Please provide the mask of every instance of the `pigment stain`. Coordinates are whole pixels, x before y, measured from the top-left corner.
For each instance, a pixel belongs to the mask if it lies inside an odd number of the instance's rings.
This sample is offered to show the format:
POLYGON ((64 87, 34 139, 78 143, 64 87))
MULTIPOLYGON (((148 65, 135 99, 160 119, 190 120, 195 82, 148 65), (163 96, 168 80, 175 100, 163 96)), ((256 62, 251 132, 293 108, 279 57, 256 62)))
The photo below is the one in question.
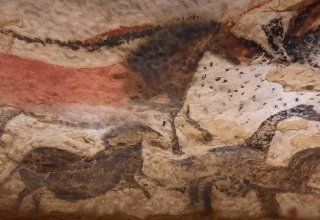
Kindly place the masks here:
POLYGON ((126 81, 130 81, 134 86, 135 78, 133 74, 120 64, 116 64, 105 67, 95 68, 69 68, 28 59, 6 54, 0 54, 0 99, 2 103, 10 104, 20 106, 36 104, 79 104, 100 105, 104 104, 119 105, 123 103, 129 97, 136 95, 134 88, 130 87, 126 81))
POLYGON ((296 218, 298 214, 297 209, 296 207, 290 207, 287 211, 287 215, 288 213, 289 217, 296 218))

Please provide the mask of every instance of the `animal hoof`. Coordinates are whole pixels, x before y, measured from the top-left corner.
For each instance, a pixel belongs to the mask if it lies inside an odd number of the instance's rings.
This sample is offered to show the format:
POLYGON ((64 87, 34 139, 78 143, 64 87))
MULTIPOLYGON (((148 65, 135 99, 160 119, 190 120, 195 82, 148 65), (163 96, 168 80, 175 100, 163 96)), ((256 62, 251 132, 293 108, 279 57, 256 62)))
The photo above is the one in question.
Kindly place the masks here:
POLYGON ((209 142, 212 141, 213 137, 213 135, 211 133, 207 132, 206 131, 204 135, 203 133, 203 139, 205 142, 209 142))
POLYGON ((146 190, 144 190, 144 194, 147 199, 150 199, 151 197, 150 193, 146 190))

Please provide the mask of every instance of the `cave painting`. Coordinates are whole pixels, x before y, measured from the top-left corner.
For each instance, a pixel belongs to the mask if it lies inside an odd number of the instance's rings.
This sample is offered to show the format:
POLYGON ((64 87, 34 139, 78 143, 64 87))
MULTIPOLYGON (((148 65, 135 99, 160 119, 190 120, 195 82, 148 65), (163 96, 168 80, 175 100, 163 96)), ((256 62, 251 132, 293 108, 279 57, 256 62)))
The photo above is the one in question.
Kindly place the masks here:
MULTIPOLYGON (((108 139, 116 138, 115 134, 121 135, 121 131, 142 131, 146 133, 154 133, 159 137, 158 133, 150 128, 142 125, 128 126, 124 125, 104 135, 103 139, 106 144, 106 150, 100 151, 90 158, 81 157, 66 150, 49 147, 39 147, 28 152, 19 164, 6 179, 7 182, 15 173, 19 173, 21 179, 25 185, 25 189, 19 193, 14 209, 18 209, 26 196, 43 188, 53 192, 57 198, 70 201, 83 200, 103 195, 109 191, 115 189, 118 185, 123 184, 127 187, 136 187, 141 189, 147 199, 153 196, 135 180, 137 176, 149 179, 160 187, 164 187, 174 190, 182 190, 189 195, 191 205, 197 210, 210 215, 213 211, 211 204, 215 202, 212 196, 212 188, 233 197, 243 197, 251 190, 255 190, 265 216, 274 217, 279 216, 279 205, 275 198, 277 193, 286 192, 292 192, 304 194, 311 194, 318 193, 318 189, 307 185, 311 176, 316 172, 320 157, 320 148, 312 148, 300 151, 291 157, 288 167, 278 167, 267 164, 265 160, 273 137, 276 131, 276 127, 281 121, 293 117, 299 117, 312 121, 320 121, 320 114, 313 110, 313 106, 299 105, 277 113, 266 119, 252 136, 247 139, 244 144, 229 146, 224 146, 208 150, 207 154, 212 155, 217 160, 214 167, 209 167, 210 173, 194 179, 192 172, 197 172, 197 161, 202 158, 187 158, 176 162, 181 165, 186 165, 186 160, 189 168, 184 168, 191 174, 187 185, 171 186, 162 184, 158 181, 148 177, 143 173, 142 140, 137 139, 137 144, 119 147, 125 143, 121 143, 116 147, 109 145, 108 139)), ((34 205, 37 210, 42 198, 36 192, 33 196, 34 205)))
MULTIPOLYGON (((91 53, 98 51, 102 48, 113 48, 137 39, 148 38, 127 53, 122 63, 100 68, 66 68, 1 53, 0 65, 7 71, 0 71, 0 75, 9 72, 16 72, 15 77, 3 82, 14 80, 13 91, 16 87, 27 89, 47 78, 56 76, 60 81, 37 88, 39 96, 30 98, 26 93, 13 94, 3 93, 0 97, 11 105, 1 105, 0 124, 0 138, 9 122, 20 115, 35 117, 23 109, 23 105, 31 104, 66 104, 82 102, 93 105, 105 104, 120 107, 126 103, 141 103, 156 111, 169 115, 171 150, 172 157, 170 161, 186 173, 187 179, 174 185, 162 182, 145 174, 143 169, 145 160, 143 156, 144 141, 155 141, 164 135, 141 122, 125 123, 103 134, 100 138, 106 148, 89 157, 81 156, 64 149, 48 146, 36 147, 27 152, 7 177, 2 180, 0 187, 18 176, 24 184, 24 188, 17 196, 13 209, 19 210, 27 197, 32 195, 35 210, 39 211, 42 190, 51 191, 57 199, 72 201, 92 199, 106 194, 111 191, 118 190, 118 186, 138 188, 147 200, 154 196, 136 178, 143 178, 153 183, 156 187, 180 192, 187 197, 193 212, 200 212, 206 214, 215 214, 212 206, 215 202, 214 189, 231 197, 244 197, 252 191, 257 195, 263 217, 280 217, 280 206, 276 198, 277 193, 290 193, 318 195, 319 190, 308 183, 312 175, 318 172, 320 159, 320 146, 299 151, 291 157, 287 166, 277 166, 267 163, 266 159, 279 123, 290 118, 297 117, 309 121, 320 122, 320 114, 313 105, 302 104, 279 111, 265 119, 253 134, 240 143, 215 147, 208 150, 202 155, 181 158, 185 153, 180 145, 176 123, 177 116, 183 109, 190 84, 205 52, 209 52, 228 61, 234 65, 246 64, 258 57, 262 57, 262 62, 272 62, 276 64, 305 63, 315 68, 320 68, 312 59, 313 55, 319 53, 319 30, 302 32, 300 25, 308 20, 305 15, 319 7, 319 3, 315 3, 294 19, 286 31, 281 18, 275 19, 261 28, 267 38, 271 51, 267 50, 257 43, 232 34, 228 25, 219 22, 198 20, 198 16, 191 16, 185 20, 160 26, 147 25, 137 26, 133 28, 125 27, 121 30, 107 32, 83 41, 67 41, 35 38, 23 35, 9 29, 0 29, 0 33, 29 44, 54 45, 58 47, 74 50, 85 50, 91 53), (96 86, 90 95, 86 90, 77 90, 81 86, 78 80, 86 75, 96 86), (33 77, 28 88, 18 79, 33 77), (199 163, 204 157, 211 158, 213 162, 209 165, 199 163), (166 102, 160 103, 153 101, 162 96, 166 97, 166 102), (46 87, 57 86, 52 90, 48 95, 46 87), (20 68, 13 68, 15 62, 21 63, 20 68), (96 91, 101 91, 100 96, 95 97, 96 91), (70 82, 75 85, 68 88, 70 82), (65 93, 60 92, 63 86, 65 93), (66 80, 67 73, 70 81, 66 80)), ((185 122, 201 133, 202 143, 210 143, 216 135, 205 129, 195 120, 191 118, 189 105, 184 115, 185 122)))

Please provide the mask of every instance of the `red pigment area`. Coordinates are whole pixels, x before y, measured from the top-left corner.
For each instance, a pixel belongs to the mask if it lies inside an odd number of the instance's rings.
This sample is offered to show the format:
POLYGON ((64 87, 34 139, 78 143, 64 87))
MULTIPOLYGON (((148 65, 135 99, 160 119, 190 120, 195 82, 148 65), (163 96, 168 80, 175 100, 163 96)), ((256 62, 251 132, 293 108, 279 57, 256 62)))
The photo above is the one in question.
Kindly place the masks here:
POLYGON ((297 210, 297 208, 295 207, 291 207, 287 210, 287 215, 288 213, 289 217, 296 218, 298 213, 297 210))
POLYGON ((6 103, 20 106, 30 104, 55 104, 78 103, 83 103, 92 105, 107 104, 111 104, 118 105, 122 103, 124 99, 135 94, 128 86, 127 82, 132 80, 132 74, 120 64, 99 68, 70 68, 27 59, 7 54, 0 54, 0 103, 6 103))
MULTIPOLYGON (((299 25, 298 28, 296 35, 297 37, 301 37, 308 33, 308 32, 315 31, 320 28, 319 22, 320 18, 320 2, 318 2, 309 6, 310 11, 309 12, 303 19, 299 25)), ((296 22, 294 18, 291 22, 294 26, 295 21, 296 22)), ((291 31, 290 29, 289 31, 291 31)))
POLYGON ((104 40, 105 38, 113 36, 118 36, 131 32, 137 32, 151 29, 155 26, 153 26, 149 24, 143 24, 145 25, 133 26, 128 27, 126 26, 121 26, 117 29, 111 30, 98 35, 91 38, 85 40, 85 43, 92 44, 100 42, 104 40))

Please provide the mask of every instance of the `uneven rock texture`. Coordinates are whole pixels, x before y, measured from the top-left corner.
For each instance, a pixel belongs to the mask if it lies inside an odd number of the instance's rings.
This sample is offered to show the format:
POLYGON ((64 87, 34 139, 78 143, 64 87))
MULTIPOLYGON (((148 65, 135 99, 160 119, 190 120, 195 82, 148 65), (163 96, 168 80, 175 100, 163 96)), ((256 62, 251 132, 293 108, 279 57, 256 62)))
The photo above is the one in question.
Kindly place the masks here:
POLYGON ((320 77, 320 2, 316 0, 223 0, 167 1, 126 0, 90 1, 0 0, 0 219, 240 219, 319 219, 320 161, 320 77))
POLYGON ((320 87, 319 88, 320 76, 320 70, 314 69, 307 66, 299 65, 295 64, 289 66, 282 69, 279 69, 269 73, 266 79, 270 81, 276 82, 282 84, 284 88, 285 91, 319 91, 320 87))

